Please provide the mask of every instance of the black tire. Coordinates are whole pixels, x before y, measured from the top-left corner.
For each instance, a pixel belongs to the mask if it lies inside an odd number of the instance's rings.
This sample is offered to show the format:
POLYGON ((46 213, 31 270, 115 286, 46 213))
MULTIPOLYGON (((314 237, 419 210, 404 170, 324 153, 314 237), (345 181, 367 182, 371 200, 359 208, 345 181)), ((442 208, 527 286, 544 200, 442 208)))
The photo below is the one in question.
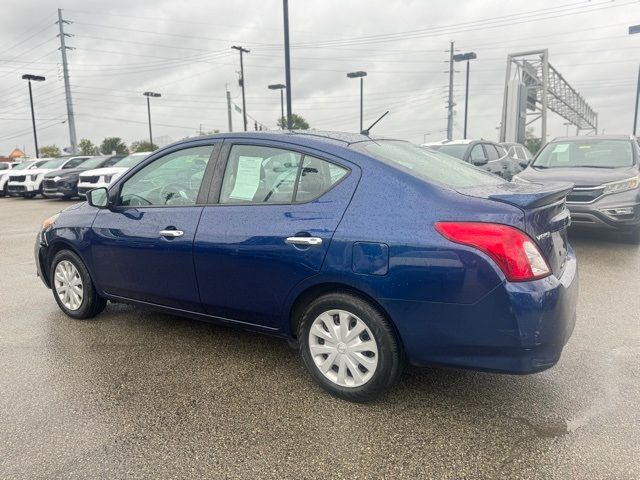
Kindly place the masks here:
POLYGON ((100 297, 97 292, 87 269, 80 257, 70 250, 61 250, 55 256, 51 264, 49 276, 51 283, 53 295, 56 302, 62 311, 68 316, 75 319, 87 319, 92 318, 104 310, 107 302, 104 298, 100 297), (82 282, 83 297, 80 307, 74 310, 68 308, 63 303, 56 290, 55 281, 55 273, 57 265, 63 261, 68 261, 75 267, 78 272, 82 282))
POLYGON ((31 199, 35 197, 36 195, 36 193, 26 193, 21 196, 26 199, 31 199))
POLYGON ((400 344, 393 329, 383 314, 376 308, 368 302, 357 296, 343 292, 335 292, 323 295, 317 298, 309 304, 302 314, 298 326, 298 335, 299 349, 304 365, 315 381, 325 390, 335 396, 353 402, 365 402, 373 400, 381 395, 397 382, 402 372, 403 361, 400 344), (377 346, 377 366, 373 374, 367 382, 359 386, 345 386, 339 385, 325 376, 319 369, 314 360, 310 350, 309 339, 309 332, 315 320, 322 314, 330 310, 343 310, 357 317, 363 322, 372 334, 377 346))

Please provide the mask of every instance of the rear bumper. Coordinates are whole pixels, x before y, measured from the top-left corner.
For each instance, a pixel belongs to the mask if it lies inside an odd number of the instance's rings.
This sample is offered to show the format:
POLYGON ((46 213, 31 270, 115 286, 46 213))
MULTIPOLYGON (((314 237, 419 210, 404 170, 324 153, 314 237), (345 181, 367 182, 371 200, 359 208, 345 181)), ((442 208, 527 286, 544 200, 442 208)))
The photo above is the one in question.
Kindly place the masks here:
POLYGON ((399 331, 409 361, 417 366, 439 365, 518 374, 534 373, 551 367, 558 362, 563 348, 571 335, 575 324, 578 289, 577 265, 574 253, 570 250, 565 269, 560 279, 552 276, 537 281, 518 283, 504 282, 476 304, 469 305, 383 300, 382 303, 393 319, 399 331))

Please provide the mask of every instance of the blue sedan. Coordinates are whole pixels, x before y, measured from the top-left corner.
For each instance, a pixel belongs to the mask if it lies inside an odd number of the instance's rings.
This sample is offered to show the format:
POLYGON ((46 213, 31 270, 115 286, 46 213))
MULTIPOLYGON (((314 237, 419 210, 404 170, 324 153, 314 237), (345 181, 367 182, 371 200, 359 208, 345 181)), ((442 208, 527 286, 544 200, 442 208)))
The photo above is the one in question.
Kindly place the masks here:
POLYGON ((577 295, 577 261, 566 237, 570 218, 564 202, 572 184, 513 184, 439 152, 427 150, 405 141, 320 132, 248 133, 206 136, 179 142, 155 152, 109 187, 90 191, 86 200, 45 221, 36 243, 35 256, 39 275, 64 313, 75 319, 92 318, 104 309, 108 300, 148 306, 166 312, 285 337, 298 347, 304 364, 316 382, 337 397, 364 402, 384 392, 399 378, 404 364, 441 365, 510 373, 533 373, 556 365, 574 326, 577 295))

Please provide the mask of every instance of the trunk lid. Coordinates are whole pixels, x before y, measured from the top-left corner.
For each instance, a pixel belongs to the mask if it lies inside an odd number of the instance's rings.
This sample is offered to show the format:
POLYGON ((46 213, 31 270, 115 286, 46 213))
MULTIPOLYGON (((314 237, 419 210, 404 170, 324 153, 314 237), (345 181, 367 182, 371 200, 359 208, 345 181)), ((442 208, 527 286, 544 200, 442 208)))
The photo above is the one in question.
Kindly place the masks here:
POLYGON ((545 257, 553 273, 557 277, 561 276, 565 268, 569 245, 567 230, 570 223, 570 214, 566 206, 566 197, 573 189, 574 184, 564 183, 536 184, 503 183, 496 185, 487 185, 458 189, 459 193, 466 195, 488 199, 512 205, 521 209, 524 214, 524 230, 536 243, 545 257))

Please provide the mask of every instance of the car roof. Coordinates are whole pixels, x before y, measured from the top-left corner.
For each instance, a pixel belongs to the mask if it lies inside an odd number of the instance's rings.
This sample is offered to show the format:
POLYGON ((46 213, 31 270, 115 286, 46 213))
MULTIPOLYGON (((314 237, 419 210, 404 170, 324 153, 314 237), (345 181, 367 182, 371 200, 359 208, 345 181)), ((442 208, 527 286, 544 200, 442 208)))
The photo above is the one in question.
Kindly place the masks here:
POLYGON ((571 136, 557 137, 550 141, 552 142, 571 141, 578 141, 601 140, 634 140, 634 137, 631 135, 620 135, 608 134, 606 135, 593 135, 571 136))
POLYGON ((236 132, 222 133, 192 138, 187 139, 177 142, 171 145, 177 145, 205 139, 260 139, 280 141, 291 143, 305 144, 309 146, 320 143, 335 145, 346 147, 356 143, 381 140, 400 140, 395 138, 366 136, 367 135, 344 132, 340 132, 313 130, 284 130, 282 131, 270 131, 236 132))

